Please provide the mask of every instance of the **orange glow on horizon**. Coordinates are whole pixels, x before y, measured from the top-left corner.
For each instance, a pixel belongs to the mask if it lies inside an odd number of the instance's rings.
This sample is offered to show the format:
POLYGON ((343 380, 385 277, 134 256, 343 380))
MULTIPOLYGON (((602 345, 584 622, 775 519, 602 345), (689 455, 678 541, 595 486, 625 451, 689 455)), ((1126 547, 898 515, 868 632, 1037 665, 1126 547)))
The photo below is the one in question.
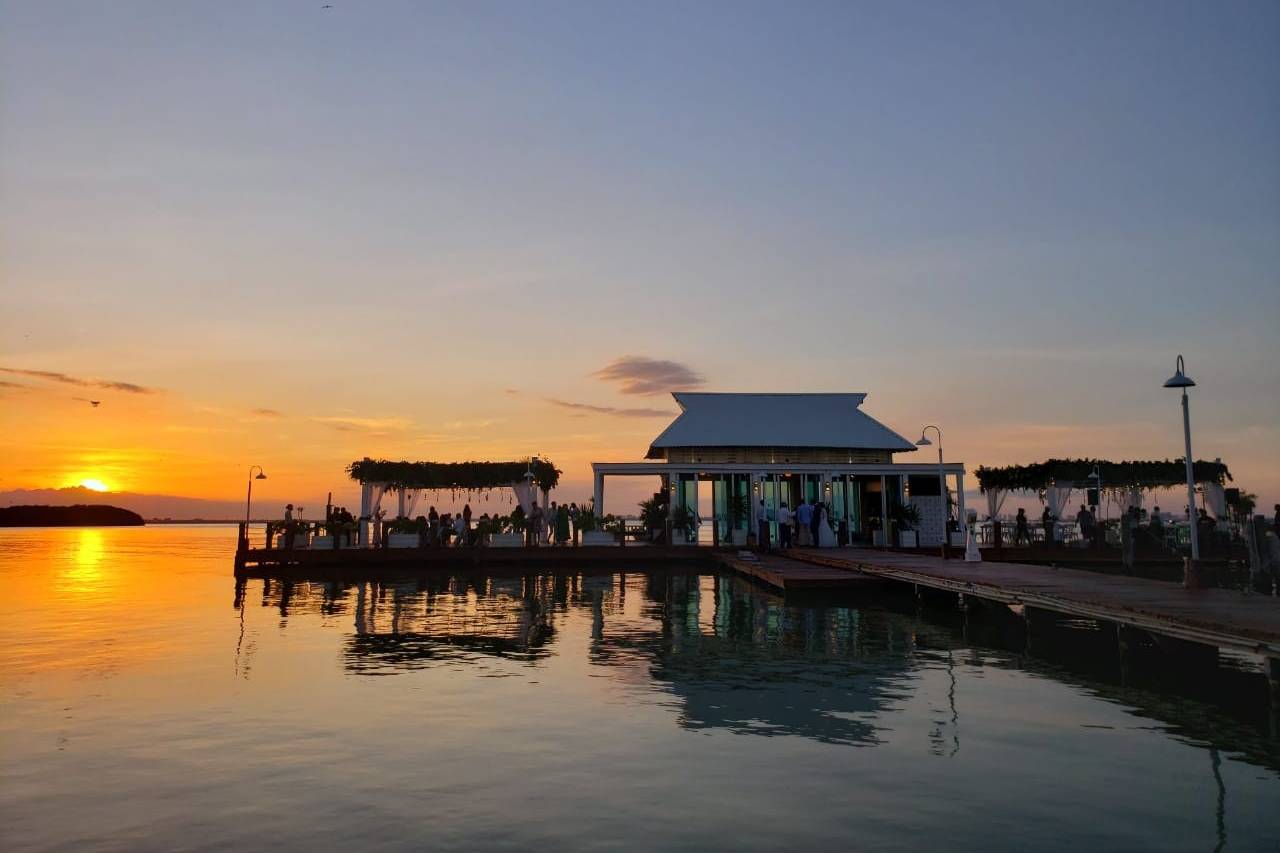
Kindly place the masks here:
POLYGON ((110 488, 105 482, 100 479, 94 478, 84 478, 78 484, 79 486, 96 492, 109 492, 110 488))

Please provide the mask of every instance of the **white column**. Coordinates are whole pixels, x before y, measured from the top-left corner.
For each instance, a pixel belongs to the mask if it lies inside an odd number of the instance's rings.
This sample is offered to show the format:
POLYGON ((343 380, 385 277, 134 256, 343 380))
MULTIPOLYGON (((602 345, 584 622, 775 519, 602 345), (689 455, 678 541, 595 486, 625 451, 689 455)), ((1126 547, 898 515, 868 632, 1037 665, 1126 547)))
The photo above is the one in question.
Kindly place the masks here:
POLYGON ((594 476, 594 511, 597 517, 603 517, 604 513, 603 497, 604 493, 604 474, 595 471, 594 476))
MULTIPOLYGON (((967 519, 965 507, 963 472, 956 473, 958 518, 961 525, 967 525, 967 519)), ((967 529, 967 527, 962 527, 962 529, 967 529)))
POLYGON ((883 543, 886 547, 889 543, 889 526, 888 509, 887 486, 887 476, 882 474, 880 478, 881 527, 883 543))
POLYGON ((371 513, 372 491, 372 486, 367 483, 362 483, 361 490, 361 506, 360 515, 357 522, 358 526, 357 536, 358 546, 363 548, 368 546, 368 532, 369 524, 363 520, 371 513))

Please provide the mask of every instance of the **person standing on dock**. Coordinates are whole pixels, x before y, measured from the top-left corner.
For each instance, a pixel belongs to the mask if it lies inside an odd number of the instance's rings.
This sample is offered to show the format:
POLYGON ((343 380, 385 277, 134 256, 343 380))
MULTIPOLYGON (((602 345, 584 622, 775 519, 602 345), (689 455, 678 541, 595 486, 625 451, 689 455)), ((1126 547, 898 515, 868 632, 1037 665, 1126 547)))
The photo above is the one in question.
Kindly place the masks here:
POLYGON ((1054 516, 1046 504, 1041 517, 1044 533, 1044 542, 1046 547, 1053 547, 1055 538, 1054 531, 1054 516))
POLYGON ((1025 508, 1020 507, 1017 512, 1015 520, 1015 530, 1014 545, 1031 544, 1031 535, 1029 529, 1029 522, 1025 512, 1025 508))
POLYGON ((556 545, 565 545, 569 541, 570 535, 570 512, 562 503, 558 508, 554 520, 554 534, 556 545))
POLYGON ((803 547, 811 545, 813 507, 802 497, 794 513, 794 519, 797 530, 797 545, 803 547))
POLYGON ((791 527, 793 520, 793 515, 785 501, 781 502, 777 511, 777 518, 779 533, 779 545, 780 549, 785 550, 790 548, 792 543, 792 532, 791 527))
POLYGON ((758 502, 757 519, 757 545, 761 550, 770 551, 770 532, 767 506, 763 499, 758 502))
POLYGON ((1095 531, 1095 523, 1093 513, 1083 504, 1081 504, 1076 519, 1081 540, 1092 547, 1095 531))

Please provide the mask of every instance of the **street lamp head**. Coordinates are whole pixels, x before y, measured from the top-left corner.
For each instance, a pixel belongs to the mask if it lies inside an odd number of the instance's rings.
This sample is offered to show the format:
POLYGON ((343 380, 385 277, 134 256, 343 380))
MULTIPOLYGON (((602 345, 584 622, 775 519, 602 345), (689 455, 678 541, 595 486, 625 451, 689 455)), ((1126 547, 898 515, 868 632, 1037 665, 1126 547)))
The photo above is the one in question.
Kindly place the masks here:
POLYGON ((265 473, 260 470, 255 479, 259 480, 263 480, 267 479, 265 473))
POLYGON ((923 433, 919 440, 915 444, 918 446, 931 446, 932 442, 923 433))
POLYGON ((1191 379, 1185 375, 1183 357, 1178 354, 1176 371, 1174 375, 1164 382, 1163 388, 1184 388, 1193 387, 1197 384, 1191 379))

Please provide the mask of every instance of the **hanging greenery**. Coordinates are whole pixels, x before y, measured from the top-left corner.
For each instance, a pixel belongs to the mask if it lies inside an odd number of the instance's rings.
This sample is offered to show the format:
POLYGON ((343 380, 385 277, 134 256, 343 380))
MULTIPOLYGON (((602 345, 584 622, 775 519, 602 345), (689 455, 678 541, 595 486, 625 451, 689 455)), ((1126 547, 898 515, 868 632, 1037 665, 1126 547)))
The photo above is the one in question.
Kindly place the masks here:
POLYGON ((435 489, 456 491, 461 489, 474 490, 498 488, 522 481, 530 471, 539 489, 549 490, 555 487, 562 472, 549 461, 538 459, 507 462, 477 462, 473 461, 450 463, 374 460, 366 457, 349 465, 346 469, 354 481, 384 484, 391 488, 435 489))
MULTIPOLYGON (((1051 459, 1041 463, 993 468, 982 466, 975 471, 982 492, 996 490, 1013 491, 1017 490, 1038 491, 1056 483, 1081 488, 1090 487, 1089 475, 1097 468, 1104 489, 1136 488, 1147 489, 1176 486, 1187 482, 1184 460, 1110 462, 1098 459, 1051 459)), ((1194 481, 1201 483, 1223 483, 1233 478, 1225 464, 1200 460, 1193 464, 1194 481)))

